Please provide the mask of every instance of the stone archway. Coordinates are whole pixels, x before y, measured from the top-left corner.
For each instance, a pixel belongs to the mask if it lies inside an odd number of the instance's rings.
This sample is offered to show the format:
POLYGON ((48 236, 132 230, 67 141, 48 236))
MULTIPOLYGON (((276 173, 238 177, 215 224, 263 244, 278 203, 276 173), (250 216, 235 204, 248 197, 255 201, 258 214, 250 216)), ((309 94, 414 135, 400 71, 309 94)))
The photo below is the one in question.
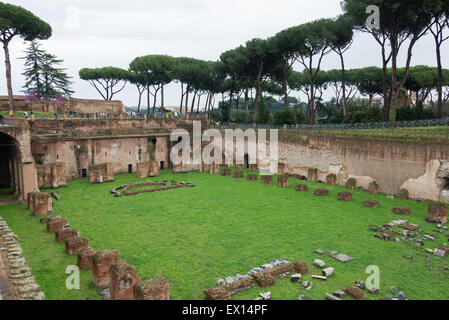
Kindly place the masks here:
POLYGON ((9 124, 0 126, 0 188, 8 190, 17 197, 20 201, 26 201, 28 193, 33 192, 38 192, 37 174, 34 160, 32 156, 30 144, 30 132, 28 124, 25 120, 18 120, 17 123, 9 124))
POLYGON ((440 193, 440 201, 444 202, 449 203, 449 162, 444 162, 438 170, 436 174, 436 177, 437 183, 440 187, 441 192, 440 193))
POLYGON ((1 198, 8 198, 8 195, 14 195, 18 196, 21 192, 20 187, 20 183, 19 164, 21 161, 21 155, 19 145, 17 141, 12 137, 4 133, 0 132, 0 190, 1 198))

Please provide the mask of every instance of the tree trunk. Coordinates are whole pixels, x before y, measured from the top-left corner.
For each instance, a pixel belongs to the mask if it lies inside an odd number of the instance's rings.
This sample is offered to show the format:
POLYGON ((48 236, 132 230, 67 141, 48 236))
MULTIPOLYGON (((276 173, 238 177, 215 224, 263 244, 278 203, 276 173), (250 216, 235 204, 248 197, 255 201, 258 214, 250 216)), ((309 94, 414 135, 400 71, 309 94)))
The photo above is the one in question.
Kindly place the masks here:
POLYGON ((310 75, 310 89, 309 114, 309 119, 311 124, 314 125, 315 123, 315 104, 314 87, 314 83, 312 79, 312 75, 310 75))
POLYGON ((233 93, 231 89, 230 94, 229 102, 228 113, 228 122, 231 122, 232 105, 233 97, 233 93))
POLYGON ((9 101, 9 107, 10 111, 14 111, 14 99, 12 86, 11 67, 9 51, 8 46, 9 42, 4 42, 3 45, 5 57, 6 76, 7 84, 7 89, 9 101))
POLYGON ((249 122, 248 121, 248 108, 249 104, 248 87, 248 80, 246 80, 245 85, 245 114, 246 112, 245 119, 245 123, 249 122))
POLYGON ((197 91, 195 91, 193 97, 193 98, 190 109, 190 114, 193 114, 194 110, 195 101, 196 99, 197 91))
POLYGON ((345 67, 343 53, 340 52, 339 55, 340 55, 342 71, 342 98, 343 110, 344 118, 346 118, 347 114, 347 106, 346 95, 345 76, 345 67))
POLYGON ((390 115, 390 119, 391 127, 394 128, 396 127, 396 113, 399 96, 399 88, 397 76, 397 55, 398 51, 397 42, 395 38, 391 38, 390 43, 391 43, 392 57, 392 77, 391 96, 390 115))
POLYGON ((197 109, 196 113, 198 116, 199 112, 199 108, 201 99, 201 94, 198 95, 197 109))
POLYGON ((151 88, 147 87, 147 119, 149 118, 151 106, 150 105, 150 89, 151 88))
POLYGON ((441 50, 441 44, 438 40, 438 36, 436 37, 435 38, 436 46, 437 64, 438 74, 437 89, 438 95, 437 114, 437 118, 440 119, 442 118, 443 92, 443 88, 442 90, 443 84, 442 71, 441 50))
POLYGON ((287 72, 289 71, 284 70, 283 88, 284 96, 284 109, 287 109, 288 107, 288 74, 287 72))
POLYGON ((139 115, 140 111, 141 103, 142 91, 141 93, 139 89, 139 94, 138 105, 137 112, 139 115))
POLYGON ((187 117, 188 113, 188 108, 189 92, 190 87, 191 86, 187 85, 186 90, 186 95, 185 110, 185 114, 187 117))
POLYGON ((181 83, 181 92, 182 90, 181 94, 180 109, 180 114, 184 113, 183 112, 183 108, 184 92, 184 85, 185 84, 181 83))
POLYGON ((164 85, 161 85, 161 118, 164 118, 165 117, 164 100, 164 85))

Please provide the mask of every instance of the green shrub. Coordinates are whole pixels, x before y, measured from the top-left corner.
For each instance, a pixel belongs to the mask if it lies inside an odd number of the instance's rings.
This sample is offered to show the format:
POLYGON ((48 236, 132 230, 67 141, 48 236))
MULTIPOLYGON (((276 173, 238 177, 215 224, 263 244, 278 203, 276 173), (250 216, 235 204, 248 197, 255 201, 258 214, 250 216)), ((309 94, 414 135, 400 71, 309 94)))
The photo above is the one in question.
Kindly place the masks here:
POLYGON ((295 110, 291 108, 285 108, 283 109, 278 111, 274 113, 273 118, 273 123, 276 125, 295 125, 297 122, 295 110))

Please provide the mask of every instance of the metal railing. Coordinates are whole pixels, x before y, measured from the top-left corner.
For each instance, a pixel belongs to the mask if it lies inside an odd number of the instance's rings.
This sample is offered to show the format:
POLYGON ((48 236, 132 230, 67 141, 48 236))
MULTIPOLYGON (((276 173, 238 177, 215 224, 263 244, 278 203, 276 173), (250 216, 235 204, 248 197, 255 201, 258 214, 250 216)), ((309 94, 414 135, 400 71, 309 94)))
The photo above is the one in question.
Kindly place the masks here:
POLYGON ((211 123, 210 127, 224 129, 274 129, 323 135, 345 135, 382 138, 392 137, 400 139, 410 139, 414 138, 425 139, 438 139, 449 140, 449 118, 444 119, 409 121, 401 121, 396 123, 396 128, 391 128, 389 122, 364 123, 352 124, 336 124, 314 125, 287 125, 281 126, 277 125, 257 124, 244 124, 240 123, 232 124, 223 124, 211 123))

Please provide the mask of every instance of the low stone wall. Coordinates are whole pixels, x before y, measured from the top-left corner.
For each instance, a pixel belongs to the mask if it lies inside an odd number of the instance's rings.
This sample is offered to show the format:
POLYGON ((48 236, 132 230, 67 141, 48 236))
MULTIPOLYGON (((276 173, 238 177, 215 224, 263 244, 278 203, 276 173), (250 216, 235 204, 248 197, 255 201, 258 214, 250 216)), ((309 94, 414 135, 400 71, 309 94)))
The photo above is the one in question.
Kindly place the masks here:
POLYGON ((11 230, 4 219, 0 217, 0 300, 44 300, 45 296, 40 287, 36 282, 31 269, 28 265, 26 260, 23 254, 23 250, 18 241, 18 237, 11 230))
MULTIPOLYGON (((256 283, 261 287, 271 286, 275 284, 275 279, 285 276, 294 272, 296 268, 294 263, 291 263, 283 259, 278 260, 274 260, 270 263, 254 268, 244 275, 238 275, 235 277, 226 277, 226 279, 221 279, 217 281, 217 286, 204 290, 205 298, 207 300, 230 300, 235 293, 251 288, 256 283)), ((300 270, 309 272, 304 262, 305 267, 300 270)))
POLYGON ((151 177, 155 177, 159 175, 159 163, 156 161, 153 161, 149 162, 137 163, 137 177, 140 178, 151 177))
POLYGON ((111 163, 107 163, 103 164, 89 165, 89 182, 90 184, 99 183, 110 182, 114 181, 114 172, 113 167, 111 163))
POLYGON ((123 188, 123 192, 126 196, 130 196, 144 193, 155 192, 163 191, 185 187, 185 185, 183 184, 173 184, 169 186, 164 182, 145 182, 141 183, 136 183, 128 185, 123 188), (141 187, 142 186, 162 186, 158 188, 150 188, 142 190, 131 191, 129 190, 137 187, 141 187))
POLYGON ((39 188, 49 189, 50 188, 57 188, 62 187, 67 185, 66 181, 67 179, 67 175, 65 163, 60 162, 58 163, 54 163, 43 165, 36 165, 36 168, 39 188))

